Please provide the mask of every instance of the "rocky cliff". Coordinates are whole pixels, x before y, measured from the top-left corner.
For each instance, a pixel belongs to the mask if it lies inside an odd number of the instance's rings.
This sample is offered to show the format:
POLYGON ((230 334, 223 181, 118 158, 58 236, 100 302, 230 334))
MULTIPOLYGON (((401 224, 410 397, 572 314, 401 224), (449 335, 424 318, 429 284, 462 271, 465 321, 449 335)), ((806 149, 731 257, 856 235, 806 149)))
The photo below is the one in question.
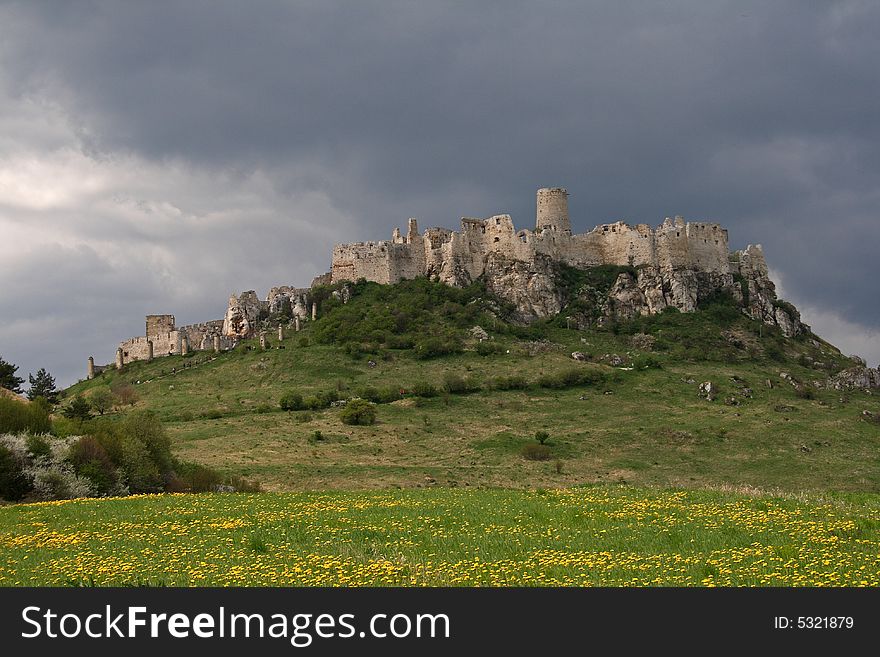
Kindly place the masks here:
POLYGON ((777 326, 786 337, 793 337, 811 330, 801 320, 799 313, 792 305, 778 299, 758 247, 750 247, 744 251, 733 254, 731 265, 734 273, 724 273, 687 268, 680 269, 645 266, 620 272, 609 288, 586 285, 567 291, 560 283, 560 265, 551 259, 539 256, 527 262, 490 254, 483 277, 488 290, 514 307, 516 318, 525 322, 558 314, 565 307, 580 300, 579 309, 572 318, 581 328, 658 313, 671 306, 683 312, 694 312, 701 303, 720 293, 729 294, 747 316, 769 325, 777 326))

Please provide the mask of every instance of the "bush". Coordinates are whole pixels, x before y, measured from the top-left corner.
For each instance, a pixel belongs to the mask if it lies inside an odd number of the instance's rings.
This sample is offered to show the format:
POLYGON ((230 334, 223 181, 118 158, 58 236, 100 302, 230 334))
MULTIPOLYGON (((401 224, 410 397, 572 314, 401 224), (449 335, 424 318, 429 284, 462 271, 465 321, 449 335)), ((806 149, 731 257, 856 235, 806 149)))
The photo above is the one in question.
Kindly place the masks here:
POLYGON ((199 415, 204 419, 219 419, 223 417, 223 412, 218 409, 214 409, 207 411, 203 412, 199 415))
POLYGON ((481 356, 487 356, 495 354, 503 353, 505 350, 503 346, 493 341, 483 340, 476 345, 476 352, 481 356))
POLYGON ((806 385, 799 385, 795 390, 795 395, 799 398, 807 400, 812 400, 816 398, 815 389, 810 386, 806 385))
POLYGON ((528 388, 529 384, 528 380, 524 376, 512 375, 510 376, 502 376, 494 378, 491 382, 492 389, 500 390, 524 390, 528 388))
POLYGON ((374 405, 367 400, 359 399, 354 399, 347 404, 343 410, 340 417, 343 423, 350 425, 371 425, 375 423, 376 419, 376 409, 374 405))
POLYGON ((49 418, 50 408, 47 402, 41 398, 29 403, 6 397, 0 397, 0 433, 20 433, 25 432, 38 434, 51 432, 51 423, 49 418))
POLYGON ((544 445, 549 438, 550 437, 548 431, 540 430, 535 432, 535 439, 539 444, 544 445))
POLYGON ((448 393, 453 394, 465 394, 477 391, 481 388, 474 381, 453 373, 449 373, 444 376, 444 381, 443 390, 448 393))
POLYGON ((291 391, 286 393, 280 398, 279 405, 282 410, 290 411, 301 410, 305 408, 302 394, 294 391, 291 391))
POLYGON ((110 389, 120 404, 130 406, 134 406, 140 398, 134 388, 129 383, 122 381, 116 381, 110 385, 110 389))
POLYGON ((60 464, 56 463, 46 468, 42 468, 34 470, 34 477, 33 486, 35 494, 42 500, 53 500, 72 499, 84 497, 91 497, 95 495, 95 488, 89 480, 76 474, 70 464, 60 464))
POLYGON ((269 404, 264 402, 259 404, 255 407, 254 412, 257 413, 262 414, 271 412, 274 408, 269 404))
POLYGON ((786 362, 786 357, 784 351, 778 344, 772 342, 764 345, 764 355, 771 360, 778 362, 786 362))
POLYGON ((422 381, 414 384, 412 388, 412 393, 420 397, 424 397, 428 398, 437 396, 438 392, 437 388, 432 384, 422 381))
POLYGON ((643 355, 636 357, 633 361, 633 366, 635 370, 656 369, 661 369, 662 367, 661 363, 656 357, 649 355, 643 355))
POLYGON ((538 378, 537 385, 544 388, 559 389, 580 385, 596 385, 605 381, 605 375, 600 371, 595 369, 579 368, 572 368, 561 372, 544 374, 538 378))
POLYGON ((461 342, 450 339, 443 339, 435 337, 428 337, 417 342, 414 348, 416 357, 420 359, 429 359, 450 354, 461 352, 461 342))
POLYGON ((176 492, 211 492, 216 491, 222 482, 222 477, 214 470, 206 466, 199 464, 187 462, 177 462, 175 469, 175 476, 172 480, 176 492))
POLYGON ((0 498, 9 501, 18 501, 24 498, 32 489, 31 479, 25 474, 26 461, 18 454, 4 444, 0 444, 0 498))
POLYGON ((320 410, 326 407, 323 401, 316 396, 311 396, 304 399, 303 404, 304 408, 310 410, 320 410))
POLYGON ((52 453, 52 449, 50 443, 43 435, 35 434, 29 434, 26 439, 26 446, 31 458, 36 460, 42 458, 47 459, 51 457, 52 453))
POLYGON ((530 443, 523 446, 521 450, 521 454, 526 460, 541 461, 545 461, 551 459, 551 451, 548 446, 541 444, 530 443))
POLYGON ((68 456, 76 474, 89 480, 100 495, 115 494, 119 492, 119 472, 112 460, 98 440, 90 436, 84 436, 71 446, 68 456))

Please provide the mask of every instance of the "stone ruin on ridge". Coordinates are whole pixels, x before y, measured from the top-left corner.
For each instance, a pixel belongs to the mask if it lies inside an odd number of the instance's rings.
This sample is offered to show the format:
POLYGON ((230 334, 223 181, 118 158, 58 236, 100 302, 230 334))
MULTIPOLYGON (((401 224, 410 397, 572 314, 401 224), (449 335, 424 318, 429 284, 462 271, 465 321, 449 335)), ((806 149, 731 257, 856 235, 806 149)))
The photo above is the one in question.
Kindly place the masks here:
MULTIPOLYGON (((681 217, 667 218, 656 228, 619 222, 603 224, 586 233, 572 234, 567 191, 562 188, 541 188, 537 193, 535 229, 516 230, 510 215, 500 214, 485 219, 462 217, 460 233, 444 228, 430 228, 420 234, 416 219, 409 219, 406 235, 395 229, 390 240, 337 245, 333 250, 330 272, 314 279, 310 288, 273 287, 263 301, 253 290, 229 297, 225 318, 177 328, 173 315, 147 315, 145 334, 122 342, 117 350, 115 366, 122 369, 124 363, 199 350, 223 351, 234 347, 239 340, 260 335, 267 330, 298 330, 302 324, 316 318, 318 310, 312 288, 362 279, 387 284, 424 276, 455 286, 465 286, 480 278, 490 292, 514 306, 516 320, 526 322, 560 313, 567 300, 556 280, 563 265, 583 269, 609 264, 633 268, 618 275, 603 306, 604 318, 622 319, 657 313, 668 307, 692 313, 701 301, 720 291, 729 293, 749 317, 777 327, 788 337, 809 331, 794 307, 777 299, 760 244, 739 251, 729 252, 728 231, 716 223, 687 222, 681 217), (270 326, 272 317, 283 318, 283 326, 270 326)), ((89 379, 102 370, 89 358, 89 379)))

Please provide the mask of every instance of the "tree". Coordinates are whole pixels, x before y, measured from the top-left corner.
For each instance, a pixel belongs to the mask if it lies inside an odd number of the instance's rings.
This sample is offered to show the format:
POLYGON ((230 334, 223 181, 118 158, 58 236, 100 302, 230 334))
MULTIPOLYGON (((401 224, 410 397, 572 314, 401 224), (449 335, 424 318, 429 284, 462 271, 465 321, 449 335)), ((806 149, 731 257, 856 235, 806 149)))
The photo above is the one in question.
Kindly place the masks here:
POLYGON ((89 399, 91 406, 100 415, 102 415, 113 407, 116 401, 116 397, 109 388, 103 387, 96 389, 92 394, 89 399))
POLYGON ((76 396, 67 407, 63 409, 62 414, 69 419, 76 419, 80 421, 80 423, 91 418, 91 404, 81 396, 76 396))
POLYGON ((343 423, 350 425, 371 425, 375 423, 376 419, 376 412, 375 405, 364 399, 355 399, 348 402, 344 408, 340 416, 343 423))
POLYGON ((16 365, 7 362, 0 356, 0 386, 16 393, 22 393, 21 385, 25 380, 15 375, 15 372, 19 369, 16 365))
POLYGON ((32 401, 41 396, 54 405, 57 401, 58 392, 56 388, 55 379, 47 372, 45 368, 40 368, 35 375, 29 375, 29 380, 30 388, 27 394, 28 399, 32 401))
POLYGON ((550 437, 548 431, 540 430, 535 432, 535 438, 539 444, 544 445, 549 438, 550 437))

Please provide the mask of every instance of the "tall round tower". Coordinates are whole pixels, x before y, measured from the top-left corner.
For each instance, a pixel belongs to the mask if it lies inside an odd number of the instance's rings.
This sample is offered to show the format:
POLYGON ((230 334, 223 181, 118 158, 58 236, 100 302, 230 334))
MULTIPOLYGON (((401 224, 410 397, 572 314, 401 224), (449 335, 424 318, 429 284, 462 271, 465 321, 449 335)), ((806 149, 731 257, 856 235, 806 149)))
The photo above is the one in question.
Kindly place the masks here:
POLYGON ((537 192, 536 233, 546 229, 571 235, 571 226, 569 216, 567 198, 568 194, 565 188, 540 188, 537 192))

